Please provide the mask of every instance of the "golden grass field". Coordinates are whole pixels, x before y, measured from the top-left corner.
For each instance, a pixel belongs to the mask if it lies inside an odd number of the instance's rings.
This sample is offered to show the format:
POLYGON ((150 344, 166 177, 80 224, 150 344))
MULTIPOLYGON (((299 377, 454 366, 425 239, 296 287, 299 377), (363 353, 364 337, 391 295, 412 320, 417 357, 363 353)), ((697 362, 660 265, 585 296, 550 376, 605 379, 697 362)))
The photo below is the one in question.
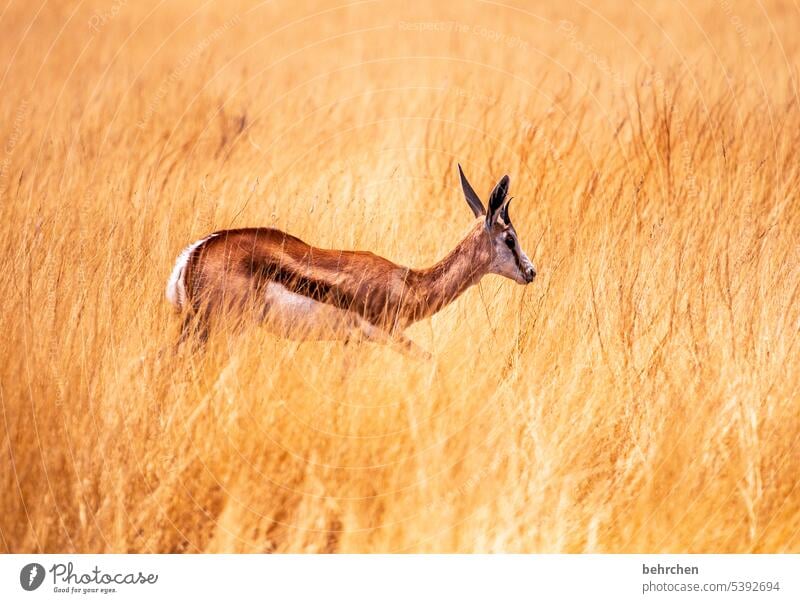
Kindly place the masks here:
POLYGON ((137 2, 122 0, 65 3, 6 0, 0 8, 0 350, 0 550, 13 552, 800 552, 800 47, 798 2, 452 2, 137 2), (239 333, 216 331, 204 352, 172 351, 181 322, 164 298, 166 279, 181 248, 215 229, 276 225, 318 246, 370 250, 410 266, 429 266, 452 248, 473 220, 457 182, 457 161, 484 196, 504 173, 511 175, 512 220, 540 275, 528 288, 493 275, 408 334, 434 357, 425 363, 376 345, 284 341, 252 326, 239 333))

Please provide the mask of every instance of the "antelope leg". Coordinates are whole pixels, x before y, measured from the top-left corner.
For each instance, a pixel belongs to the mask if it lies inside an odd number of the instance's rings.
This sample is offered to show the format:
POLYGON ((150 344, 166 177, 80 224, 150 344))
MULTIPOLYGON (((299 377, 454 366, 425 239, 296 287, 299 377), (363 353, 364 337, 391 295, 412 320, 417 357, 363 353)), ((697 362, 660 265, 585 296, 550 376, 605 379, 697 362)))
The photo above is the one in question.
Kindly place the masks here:
POLYGON ((404 353, 413 356, 422 360, 429 360, 432 358, 431 354, 419 346, 414 342, 403 334, 398 332, 393 334, 378 327, 367 321, 362 319, 359 322, 356 328, 366 340, 387 345, 404 353))

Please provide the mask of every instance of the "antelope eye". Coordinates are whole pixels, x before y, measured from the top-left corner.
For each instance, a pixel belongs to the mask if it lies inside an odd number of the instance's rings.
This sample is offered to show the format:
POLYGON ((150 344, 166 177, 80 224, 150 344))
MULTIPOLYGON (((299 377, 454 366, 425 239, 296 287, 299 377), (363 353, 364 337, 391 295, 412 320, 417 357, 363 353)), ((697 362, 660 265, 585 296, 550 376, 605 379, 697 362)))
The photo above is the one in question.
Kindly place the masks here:
POLYGON ((508 247, 514 249, 515 245, 514 237, 510 235, 506 235, 505 242, 508 247))

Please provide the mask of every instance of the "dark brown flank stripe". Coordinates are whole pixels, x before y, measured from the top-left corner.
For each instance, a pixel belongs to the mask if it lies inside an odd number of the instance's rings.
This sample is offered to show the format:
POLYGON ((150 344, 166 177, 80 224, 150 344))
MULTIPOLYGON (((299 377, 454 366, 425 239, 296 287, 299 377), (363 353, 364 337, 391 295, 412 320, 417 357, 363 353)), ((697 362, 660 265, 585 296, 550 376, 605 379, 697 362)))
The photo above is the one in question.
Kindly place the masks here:
POLYGON ((388 314, 385 304, 379 306, 380 310, 369 303, 369 295, 356 297, 338 286, 320 279, 316 279, 297 273, 287 266, 272 262, 255 262, 251 259, 245 261, 246 270, 257 279, 259 289, 265 286, 269 282, 277 283, 294 293, 307 297, 316 301, 334 306, 342 310, 355 312, 373 324, 382 324, 388 314))

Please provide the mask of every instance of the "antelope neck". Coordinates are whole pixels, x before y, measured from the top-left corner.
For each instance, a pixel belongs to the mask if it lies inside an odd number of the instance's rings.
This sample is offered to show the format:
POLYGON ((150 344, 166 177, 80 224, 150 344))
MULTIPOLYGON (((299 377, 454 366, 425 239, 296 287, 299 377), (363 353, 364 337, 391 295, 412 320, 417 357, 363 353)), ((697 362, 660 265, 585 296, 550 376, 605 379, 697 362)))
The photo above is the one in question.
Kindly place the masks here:
POLYGON ((412 299, 417 300, 417 307, 414 314, 416 320, 432 315, 453 301, 467 289, 478 282, 488 271, 490 260, 490 250, 482 222, 469 232, 453 250, 437 263, 425 269, 411 269, 407 281, 413 292, 412 299))

